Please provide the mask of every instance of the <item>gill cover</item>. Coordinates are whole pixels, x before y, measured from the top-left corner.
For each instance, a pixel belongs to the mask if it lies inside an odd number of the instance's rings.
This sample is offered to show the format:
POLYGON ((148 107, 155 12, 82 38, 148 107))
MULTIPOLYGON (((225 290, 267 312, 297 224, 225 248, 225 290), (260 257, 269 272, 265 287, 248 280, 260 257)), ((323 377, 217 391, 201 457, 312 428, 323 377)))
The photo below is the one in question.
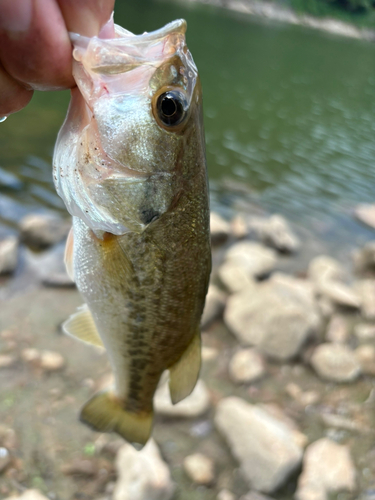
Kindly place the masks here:
POLYGON ((188 120, 197 80, 197 70, 185 41, 186 21, 177 20, 154 32, 135 35, 115 25, 115 38, 107 39, 96 37, 88 38, 75 34, 70 35, 73 45, 73 73, 77 86, 72 92, 71 102, 66 119, 57 139, 53 162, 55 187, 71 215, 79 217, 99 235, 102 230, 119 236, 129 231, 141 232, 151 222, 167 211, 180 187, 175 172, 181 148, 181 134, 188 120))

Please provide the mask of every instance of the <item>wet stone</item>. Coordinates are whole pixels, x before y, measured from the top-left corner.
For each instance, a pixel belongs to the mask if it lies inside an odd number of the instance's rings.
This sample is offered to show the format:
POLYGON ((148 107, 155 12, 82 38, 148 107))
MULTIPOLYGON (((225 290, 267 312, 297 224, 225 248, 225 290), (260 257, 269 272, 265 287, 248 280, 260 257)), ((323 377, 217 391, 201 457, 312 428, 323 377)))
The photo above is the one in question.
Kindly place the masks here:
POLYGON ((242 267, 244 273, 254 278, 261 278, 267 275, 275 269, 277 258, 275 251, 258 243, 247 241, 243 241, 238 243, 237 243, 230 247, 225 256, 225 261, 231 261, 242 267))
POLYGON ((375 340, 375 325, 369 324, 360 323, 354 326, 354 334, 360 342, 361 341, 365 341, 363 342, 375 340))
POLYGON ((375 205, 373 204, 359 204, 355 209, 355 215, 358 220, 372 228, 375 228, 375 205))
POLYGON ((343 316, 339 315, 334 315, 327 326, 326 335, 327 340, 333 343, 340 343, 342 344, 347 342, 349 337, 349 328, 346 320, 343 316))
POLYGON ((297 236, 295 235, 286 219, 280 215, 273 215, 264 223, 261 234, 262 241, 278 250, 278 251, 288 253, 295 253, 300 247, 300 242, 297 236))
POLYGON ((225 305, 226 301, 226 297, 224 293, 214 285, 209 285, 208 292, 206 298, 205 305, 202 317, 201 323, 201 327, 205 328, 211 323, 222 315, 225 305))
POLYGON ((362 369, 362 372, 367 375, 375 376, 375 346, 373 345, 366 344, 358 347, 355 351, 355 355, 362 369))
POLYGON ((264 376, 265 372, 264 362, 261 356, 256 349, 243 349, 234 354, 229 364, 229 374, 232 381, 236 383, 249 383, 257 380, 264 376))
POLYGON ((320 345, 315 349, 311 359, 311 364, 318 375, 325 380, 344 383, 354 381, 361 375, 361 367, 353 351, 351 351, 346 345, 326 343, 320 345))
POLYGON ((231 230, 232 235, 236 238, 239 239, 245 238, 249 233, 248 225, 245 219, 242 215, 238 214, 232 219, 230 224, 231 230))
POLYGON ((354 265, 356 272, 360 274, 363 273, 372 273, 375 269, 375 241, 370 241, 365 244, 364 247, 356 251, 353 256, 354 265))
POLYGON ((281 421, 272 417, 269 413, 257 406, 249 404, 236 397, 228 397, 219 402, 215 417, 215 424, 218 430, 225 438, 234 457, 238 460, 242 473, 250 486, 265 493, 272 492, 284 484, 290 475, 299 465, 302 459, 302 449, 294 441, 292 431, 281 421))
POLYGON ((236 498, 234 494, 230 491, 226 489, 222 489, 218 494, 216 498, 216 500, 236 500, 236 498))
POLYGON ((0 275, 5 274, 9 274, 13 272, 16 268, 18 260, 18 240, 15 236, 11 236, 0 241, 0 275))
POLYGON ((185 418, 194 418, 202 415, 210 408, 210 397, 205 384, 202 380, 198 380, 196 387, 188 397, 174 405, 171 402, 168 383, 162 384, 157 390, 154 399, 154 404, 155 412, 165 416, 185 418))
POLYGON ((212 245, 219 245, 223 243, 227 240, 230 235, 230 224, 226 221, 218 214, 215 212, 211 212, 210 217, 210 225, 211 241, 212 245))
POLYGON ((342 281, 345 277, 345 271, 343 267, 340 262, 333 258, 325 255, 321 255, 311 260, 308 269, 308 277, 315 283, 317 283, 328 280, 329 281, 342 281))
POLYGON ((306 450, 303 462, 303 471, 299 478, 297 490, 295 496, 296 500, 328 499, 328 495, 344 491, 354 491, 356 487, 356 471, 347 446, 337 444, 329 439, 323 438, 309 445, 306 450))
POLYGON ((162 459, 158 448, 154 440, 150 439, 146 445, 141 451, 137 451, 132 445, 126 443, 119 449, 116 461, 116 466, 118 477, 113 494, 113 500, 169 500, 174 496, 175 487, 172 481, 169 469, 167 465, 162 459))
POLYGON ((34 248, 46 248, 59 242, 67 236, 72 223, 54 215, 44 214, 30 214, 23 218, 20 222, 21 237, 24 242, 34 248))
POLYGON ((212 460, 206 456, 199 453, 187 456, 184 460, 183 466, 186 473, 191 480, 197 484, 207 485, 211 484, 214 480, 214 464, 212 460))
POLYGON ((227 260, 219 267, 218 274, 219 278, 221 282, 225 287, 229 293, 235 293, 240 291, 251 286, 255 286, 256 284, 255 280, 249 273, 245 272, 241 263, 234 260, 227 260))

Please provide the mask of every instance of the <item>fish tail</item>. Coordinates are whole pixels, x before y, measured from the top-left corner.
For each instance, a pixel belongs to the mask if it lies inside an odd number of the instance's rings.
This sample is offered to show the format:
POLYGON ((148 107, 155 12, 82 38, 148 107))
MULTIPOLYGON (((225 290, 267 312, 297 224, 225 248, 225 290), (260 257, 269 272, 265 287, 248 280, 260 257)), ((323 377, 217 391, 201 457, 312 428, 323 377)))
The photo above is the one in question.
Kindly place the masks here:
POLYGON ((95 430, 101 432, 115 432, 138 449, 140 449, 145 445, 149 438, 152 430, 153 416, 153 412, 145 413, 135 413, 127 411, 123 408, 123 404, 115 395, 110 392, 101 392, 94 395, 83 407, 80 414, 80 420, 95 430))

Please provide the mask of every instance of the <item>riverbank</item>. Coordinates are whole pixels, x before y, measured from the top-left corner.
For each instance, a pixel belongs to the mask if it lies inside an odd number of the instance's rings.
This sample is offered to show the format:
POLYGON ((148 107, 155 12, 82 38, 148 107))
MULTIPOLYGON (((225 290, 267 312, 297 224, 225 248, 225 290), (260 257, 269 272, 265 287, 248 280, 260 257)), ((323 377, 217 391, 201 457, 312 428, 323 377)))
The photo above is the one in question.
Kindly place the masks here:
POLYGON ((254 16, 278 22, 302 26, 349 38, 367 40, 365 41, 375 42, 375 30, 370 28, 359 27, 354 24, 348 23, 332 17, 324 18, 316 17, 308 14, 298 13, 291 9, 275 2, 251 0, 187 0, 192 3, 195 2, 226 9, 242 14, 254 16))
MULTIPOLYGON (((211 217, 211 235, 213 246, 213 271, 202 324, 202 368, 200 381, 192 395, 176 406, 171 405, 166 384, 161 385, 156 394, 154 440, 140 453, 113 435, 95 433, 78 421, 78 409, 94 393, 108 387, 112 383, 111 369, 104 351, 83 344, 61 333, 61 324, 82 302, 62 265, 64 242, 69 220, 31 214, 19 224, 21 245, 14 238, 0 244, 0 254, 8 274, 1 277, 0 353, 0 497, 22 500, 236 500, 308 500, 314 493, 314 499, 321 500, 340 492, 340 498, 370 500, 375 487, 374 447, 375 362, 375 244, 371 243, 358 250, 351 266, 344 266, 334 258, 316 254, 301 273, 298 257, 305 247, 292 225, 279 215, 263 216, 240 212, 228 222, 214 212, 211 217)), ((356 216, 375 229, 375 207, 361 207, 356 216)))

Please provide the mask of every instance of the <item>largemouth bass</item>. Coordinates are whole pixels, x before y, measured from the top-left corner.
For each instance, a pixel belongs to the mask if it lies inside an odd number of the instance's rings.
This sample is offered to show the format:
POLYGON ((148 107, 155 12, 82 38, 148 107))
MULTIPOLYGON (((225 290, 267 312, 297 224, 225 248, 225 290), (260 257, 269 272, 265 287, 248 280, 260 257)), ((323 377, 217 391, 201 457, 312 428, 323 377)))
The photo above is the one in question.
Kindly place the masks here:
POLYGON ((201 87, 196 67, 185 41, 186 22, 177 20, 154 32, 136 35, 116 26, 114 39, 73 37, 74 75, 78 87, 73 90, 67 117, 58 137, 53 161, 55 187, 73 218, 73 226, 67 242, 65 260, 68 272, 76 284, 86 304, 64 323, 64 331, 87 343, 105 346, 114 374, 115 384, 113 389, 94 395, 81 410, 80 419, 97 431, 117 433, 131 443, 146 444, 152 430, 154 394, 163 371, 169 370, 171 402, 176 403, 188 396, 195 386, 200 371, 200 320, 204 305, 211 267, 208 189, 205 158, 201 87))

